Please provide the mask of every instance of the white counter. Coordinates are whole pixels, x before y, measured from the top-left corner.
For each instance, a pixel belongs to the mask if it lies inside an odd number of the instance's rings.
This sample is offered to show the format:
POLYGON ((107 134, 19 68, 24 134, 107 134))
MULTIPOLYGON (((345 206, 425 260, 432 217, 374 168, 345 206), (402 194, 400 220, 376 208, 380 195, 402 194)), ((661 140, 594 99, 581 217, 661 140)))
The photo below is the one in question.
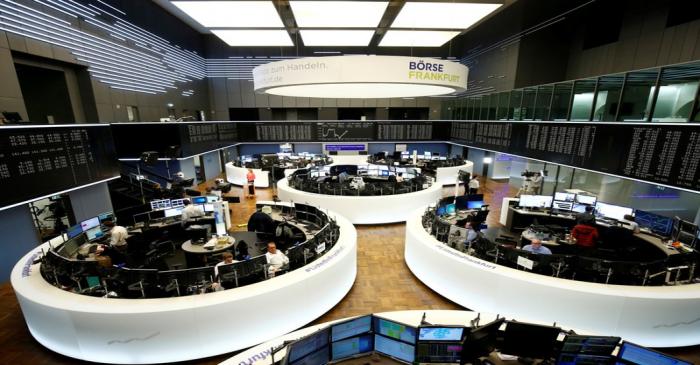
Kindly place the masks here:
POLYGON ((329 195, 306 192, 295 189, 289 186, 287 178, 279 181, 277 185, 279 200, 315 205, 338 213, 354 224, 375 224, 401 222, 405 221, 416 209, 430 205, 442 197, 442 186, 435 183, 428 188, 420 191, 402 194, 375 196, 349 196, 329 195))
MULTIPOLYGON (((60 290, 44 280, 39 271, 40 264, 33 265, 32 261, 40 254, 41 248, 48 249, 49 242, 25 255, 16 265, 11 274, 11 281, 27 325, 33 337, 44 346, 63 355, 88 361, 131 364, 171 362, 202 358, 247 348, 298 328, 312 321, 336 305, 348 292, 353 285, 356 274, 356 231, 350 222, 337 214, 330 211, 340 228, 339 241, 325 255, 306 266, 263 282, 224 291, 191 296, 153 299, 122 299, 90 297, 60 290)), ((50 243, 59 244, 61 237, 50 243)))
MULTIPOLYGON (((243 167, 238 167, 230 162, 225 164, 226 170, 226 175, 227 181, 235 185, 242 186, 247 185, 247 177, 248 169, 243 167)), ((270 186, 269 171, 264 171, 260 169, 255 169, 254 167, 253 171, 256 177, 254 185, 257 187, 266 188, 270 186)))
POLYGON ((332 158, 333 162, 328 166, 337 165, 360 165, 367 164, 368 155, 329 155, 328 157, 332 158))
POLYGON ((656 287, 609 285, 561 279, 512 269, 481 260, 450 248, 429 235, 421 225, 422 209, 413 212, 406 225, 405 258, 408 267, 421 281, 441 295, 472 310, 499 313, 509 317, 555 322, 562 326, 576 328, 593 333, 620 336, 632 342, 651 347, 674 347, 700 344, 700 284, 656 287))
POLYGON ((436 169, 436 182, 441 185, 454 185, 459 183, 458 178, 460 170, 467 171, 471 174, 473 173, 473 162, 469 161, 465 161, 465 164, 457 166, 447 167, 441 167, 436 169))

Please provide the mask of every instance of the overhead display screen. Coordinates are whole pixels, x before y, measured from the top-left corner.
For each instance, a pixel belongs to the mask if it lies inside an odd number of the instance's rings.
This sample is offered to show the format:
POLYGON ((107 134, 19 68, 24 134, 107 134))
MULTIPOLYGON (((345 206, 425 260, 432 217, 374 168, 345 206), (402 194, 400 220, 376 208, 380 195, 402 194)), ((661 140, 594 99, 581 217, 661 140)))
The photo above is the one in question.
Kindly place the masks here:
POLYGON ((44 126, 28 127, 30 128, 0 127, 0 183, 7 187, 12 187, 12 192, 3 194, 0 198, 0 208, 35 199, 87 184, 119 176, 119 171, 111 133, 109 126, 44 126))
POLYGON ((456 142, 471 146, 607 173, 696 191, 700 191, 700 126, 690 125, 580 123, 564 122, 560 123, 538 122, 452 122, 451 139, 456 142))
POLYGON ((237 137, 242 141, 277 142, 317 141, 322 142, 351 142, 374 141, 410 141, 433 140, 449 140, 449 122, 415 121, 393 121, 389 122, 363 121, 342 121, 296 122, 270 122, 238 123, 237 137))
POLYGON ((318 141, 370 141, 374 139, 375 133, 375 123, 362 121, 346 121, 342 122, 321 122, 317 123, 316 135, 318 141))

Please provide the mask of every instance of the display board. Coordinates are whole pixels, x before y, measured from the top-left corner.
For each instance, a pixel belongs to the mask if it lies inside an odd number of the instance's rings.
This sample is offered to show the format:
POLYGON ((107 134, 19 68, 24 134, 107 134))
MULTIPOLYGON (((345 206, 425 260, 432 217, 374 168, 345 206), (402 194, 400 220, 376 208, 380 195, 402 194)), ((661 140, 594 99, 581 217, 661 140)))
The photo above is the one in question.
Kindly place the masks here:
POLYGON ((294 123, 286 122, 270 122, 238 123, 238 135, 241 141, 278 142, 302 142, 307 141, 330 142, 390 141, 445 140, 449 138, 449 122, 413 121, 397 121, 387 122, 365 121, 335 121, 301 122, 295 121, 294 123), (256 128, 253 134, 251 128, 256 128))
POLYGON ((342 122, 318 122, 316 131, 317 141, 372 141, 375 136, 375 122, 357 121, 344 121, 342 122))
POLYGON ((700 191, 700 126, 692 125, 578 123, 568 122, 556 123, 546 122, 452 122, 451 140, 470 146, 592 170, 696 191, 700 191))
POLYGON ((398 122, 396 123, 381 123, 377 125, 377 140, 386 141, 398 141, 429 140, 433 139, 433 126, 431 123, 419 122, 398 122))
POLYGON ((9 189, 0 196, 0 208, 59 192, 79 186, 119 176, 119 171, 111 131, 108 125, 74 126, 42 126, 28 127, 0 127, 0 183, 9 189))

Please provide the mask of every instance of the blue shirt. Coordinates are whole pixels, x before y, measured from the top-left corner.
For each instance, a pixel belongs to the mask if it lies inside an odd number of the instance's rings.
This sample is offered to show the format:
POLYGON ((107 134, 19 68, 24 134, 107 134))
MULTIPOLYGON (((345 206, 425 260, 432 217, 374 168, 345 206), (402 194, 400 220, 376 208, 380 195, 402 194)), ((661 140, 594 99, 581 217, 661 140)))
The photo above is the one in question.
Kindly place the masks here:
POLYGON ((546 247, 542 245, 538 248, 537 249, 532 245, 531 244, 523 247, 522 249, 525 251, 531 252, 537 254, 551 255, 552 254, 551 250, 546 247))

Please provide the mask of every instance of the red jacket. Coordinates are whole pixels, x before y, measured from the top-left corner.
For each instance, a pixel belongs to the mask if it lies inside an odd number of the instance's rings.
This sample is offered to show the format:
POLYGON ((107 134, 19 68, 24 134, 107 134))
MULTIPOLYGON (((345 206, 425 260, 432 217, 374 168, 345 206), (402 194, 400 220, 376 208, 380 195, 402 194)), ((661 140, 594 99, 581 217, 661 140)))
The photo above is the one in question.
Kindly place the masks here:
POLYGON ((594 247, 597 240, 599 236, 598 232, 596 228, 588 225, 582 224, 578 224, 572 229, 571 233, 572 237, 576 238, 577 245, 584 247, 594 247))

